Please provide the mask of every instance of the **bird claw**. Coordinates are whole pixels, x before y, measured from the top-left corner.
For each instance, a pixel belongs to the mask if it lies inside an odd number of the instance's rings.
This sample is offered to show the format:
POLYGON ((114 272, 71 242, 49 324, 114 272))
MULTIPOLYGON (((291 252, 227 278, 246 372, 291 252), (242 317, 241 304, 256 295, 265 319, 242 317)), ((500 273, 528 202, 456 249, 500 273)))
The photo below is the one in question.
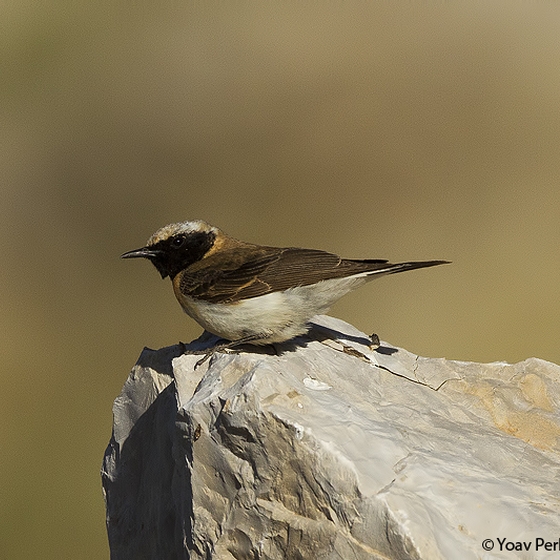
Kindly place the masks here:
POLYGON ((187 344, 180 341, 179 346, 181 350, 181 355, 202 355, 203 357, 197 361, 194 367, 195 370, 201 365, 209 359, 219 348, 213 349, 208 349, 194 350, 187 348, 187 344))
POLYGON ((218 352, 226 351, 237 352, 231 348, 239 343, 239 341, 232 341, 221 344, 219 344, 210 349, 192 350, 188 349, 186 343, 180 342, 179 344, 182 350, 182 354, 191 355, 202 355, 202 358, 197 361, 194 366, 195 370, 202 365, 211 358, 218 352))
POLYGON ((206 362, 215 352, 207 352, 203 357, 196 362, 193 369, 195 370, 200 366, 206 362))

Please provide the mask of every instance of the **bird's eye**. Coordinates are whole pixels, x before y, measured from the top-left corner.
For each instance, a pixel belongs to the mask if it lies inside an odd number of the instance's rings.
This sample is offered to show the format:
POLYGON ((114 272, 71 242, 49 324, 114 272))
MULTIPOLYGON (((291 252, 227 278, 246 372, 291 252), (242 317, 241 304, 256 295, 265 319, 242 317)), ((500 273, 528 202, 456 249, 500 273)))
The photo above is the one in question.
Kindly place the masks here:
POLYGON ((183 246, 185 244, 186 238, 186 237, 181 235, 174 238, 173 238, 172 242, 172 246, 175 248, 179 248, 183 246))

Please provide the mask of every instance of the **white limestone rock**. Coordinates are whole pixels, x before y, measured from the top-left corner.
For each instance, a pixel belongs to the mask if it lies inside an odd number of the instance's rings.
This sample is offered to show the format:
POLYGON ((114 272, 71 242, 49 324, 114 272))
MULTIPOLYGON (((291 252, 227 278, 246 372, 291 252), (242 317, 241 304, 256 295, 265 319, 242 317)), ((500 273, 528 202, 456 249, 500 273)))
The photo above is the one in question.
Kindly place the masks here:
MULTIPOLYGON (((534 358, 512 365, 505 363, 482 364, 423 358, 384 343, 376 352, 368 348, 366 336, 341 320, 320 316, 309 336, 273 351, 248 347, 238 354, 219 354, 194 371, 199 356, 183 354, 180 345, 156 351, 145 349, 114 405, 114 429, 102 469, 112 559, 294 559, 407 559, 558 558, 560 530, 559 451, 560 366, 534 358), (493 550, 485 551, 482 542, 492 538, 493 550), (515 550, 529 545, 529 551, 515 550)), ((216 340, 206 335, 188 348, 211 347, 216 340)))

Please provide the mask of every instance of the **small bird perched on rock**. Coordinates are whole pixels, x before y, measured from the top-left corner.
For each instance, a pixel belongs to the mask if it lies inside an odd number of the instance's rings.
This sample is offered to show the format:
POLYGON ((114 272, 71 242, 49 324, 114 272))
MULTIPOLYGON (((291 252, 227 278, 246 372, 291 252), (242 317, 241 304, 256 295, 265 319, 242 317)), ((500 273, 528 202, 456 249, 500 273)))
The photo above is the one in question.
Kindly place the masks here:
POLYGON ((318 314, 325 313, 331 305, 348 292, 379 276, 447 263, 442 260, 390 263, 386 260, 363 260, 345 259, 325 251, 300 248, 283 248, 255 245, 232 238, 217 228, 201 220, 192 220, 168 225, 155 232, 144 247, 123 254, 122 258, 148 258, 164 278, 170 276, 175 295, 184 311, 208 331, 228 341, 210 352, 243 344, 265 345, 284 342, 309 331, 309 319, 318 314))

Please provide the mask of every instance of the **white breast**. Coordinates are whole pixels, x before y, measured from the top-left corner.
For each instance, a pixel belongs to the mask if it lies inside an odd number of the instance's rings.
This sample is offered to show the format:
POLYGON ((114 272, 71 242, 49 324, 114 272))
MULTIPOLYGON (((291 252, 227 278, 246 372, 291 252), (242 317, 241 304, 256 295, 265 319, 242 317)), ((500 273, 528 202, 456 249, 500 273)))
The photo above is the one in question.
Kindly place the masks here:
POLYGON ((349 291, 365 283, 368 279, 363 276, 327 280, 311 285, 292 288, 282 292, 275 292, 229 304, 211 303, 181 295, 181 304, 185 312, 198 322, 206 330, 228 340, 236 340, 249 336, 258 336, 251 344, 266 344, 283 342, 306 332, 308 328, 307 323, 316 314, 325 313, 332 304, 349 291))

